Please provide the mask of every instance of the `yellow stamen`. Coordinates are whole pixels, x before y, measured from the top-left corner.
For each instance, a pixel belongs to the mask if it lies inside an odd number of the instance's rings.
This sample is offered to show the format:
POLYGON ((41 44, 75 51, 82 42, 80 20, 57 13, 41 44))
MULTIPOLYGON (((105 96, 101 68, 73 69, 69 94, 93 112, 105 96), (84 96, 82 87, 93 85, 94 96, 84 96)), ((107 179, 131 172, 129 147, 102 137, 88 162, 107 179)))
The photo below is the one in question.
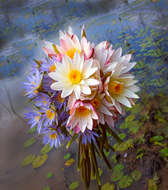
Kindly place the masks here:
POLYGON ((51 120, 53 119, 55 114, 54 113, 53 111, 49 110, 47 110, 46 113, 47 118, 51 120))
POLYGON ((47 104, 47 101, 43 96, 42 101, 44 104, 47 104))
POLYGON ((77 108, 76 111, 76 112, 79 116, 84 117, 88 116, 90 114, 90 110, 87 108, 83 106, 81 106, 77 108))
POLYGON ((50 72, 54 72, 56 69, 56 65, 54 64, 50 66, 49 71, 50 72))
POLYGON ((110 80, 109 84, 108 85, 108 89, 111 96, 114 95, 120 95, 123 91, 123 83, 119 82, 120 81, 110 80))
POLYGON ((56 133, 51 134, 49 135, 50 139, 56 139, 57 137, 56 133))
POLYGON ((39 115, 34 118, 38 121, 39 121, 40 117, 39 115))
POLYGON ((69 49, 66 53, 66 55, 70 57, 72 60, 74 56, 76 51, 80 54, 80 50, 79 49, 71 48, 73 49, 69 49))
POLYGON ((36 89, 32 91, 36 94, 38 93, 38 90, 36 89))
POLYGON ((76 49, 74 48, 73 49, 69 49, 66 53, 68 57, 69 56, 72 60, 76 51, 76 49))
POLYGON ((81 78, 81 74, 80 71, 76 70, 71 70, 69 73, 69 78, 72 84, 76 84, 80 83, 82 76, 81 78))

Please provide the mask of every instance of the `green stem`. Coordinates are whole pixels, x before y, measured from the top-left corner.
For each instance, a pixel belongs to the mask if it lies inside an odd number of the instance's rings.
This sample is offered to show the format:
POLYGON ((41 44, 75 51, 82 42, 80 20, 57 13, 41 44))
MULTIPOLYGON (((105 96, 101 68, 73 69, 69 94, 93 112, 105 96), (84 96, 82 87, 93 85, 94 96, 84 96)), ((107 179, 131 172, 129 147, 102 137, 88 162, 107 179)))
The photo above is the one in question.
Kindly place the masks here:
POLYGON ((67 144, 66 147, 67 149, 71 146, 72 142, 76 140, 78 136, 78 134, 74 134, 71 139, 67 144))

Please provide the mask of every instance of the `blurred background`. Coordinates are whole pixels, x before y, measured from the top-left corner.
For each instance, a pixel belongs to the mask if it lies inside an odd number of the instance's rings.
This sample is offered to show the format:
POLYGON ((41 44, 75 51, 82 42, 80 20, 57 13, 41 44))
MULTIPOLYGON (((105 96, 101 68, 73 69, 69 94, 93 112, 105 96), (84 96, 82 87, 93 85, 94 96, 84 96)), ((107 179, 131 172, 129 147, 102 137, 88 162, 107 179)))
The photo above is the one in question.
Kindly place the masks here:
MULTIPOLYGON (((23 84, 30 69, 33 59, 42 59, 44 55, 42 48, 45 40, 57 43, 58 39, 59 30, 66 30, 70 25, 74 32, 80 36, 80 31, 83 24, 85 25, 88 39, 96 44, 104 40, 107 40, 112 43, 114 48, 122 47, 124 53, 133 53, 133 60, 138 63, 132 71, 139 81, 138 85, 141 87, 139 105, 143 104, 143 96, 151 98, 160 94, 164 95, 163 102, 167 100, 168 82, 168 0, 12 0, 0 0, 0 190, 50 190, 85 189, 80 179, 80 174, 76 170, 76 145, 73 145, 71 149, 67 151, 64 146, 57 150, 44 149, 40 138, 37 133, 30 130, 23 118, 23 114, 28 106, 27 100, 23 95, 23 84), (35 169, 29 164, 34 156, 43 155, 48 154, 47 159, 39 158, 41 165, 35 169), (22 161, 29 156, 25 162, 22 161)), ((99 162, 102 169, 102 175, 101 177, 103 185, 111 180, 111 174, 104 165, 102 161, 99 162)), ((141 187, 141 190, 146 190, 141 186, 145 183, 142 181, 127 188, 134 190, 141 187)), ((94 179, 91 185, 91 190, 97 189, 94 179)), ((117 184, 115 189, 119 188, 117 184)))

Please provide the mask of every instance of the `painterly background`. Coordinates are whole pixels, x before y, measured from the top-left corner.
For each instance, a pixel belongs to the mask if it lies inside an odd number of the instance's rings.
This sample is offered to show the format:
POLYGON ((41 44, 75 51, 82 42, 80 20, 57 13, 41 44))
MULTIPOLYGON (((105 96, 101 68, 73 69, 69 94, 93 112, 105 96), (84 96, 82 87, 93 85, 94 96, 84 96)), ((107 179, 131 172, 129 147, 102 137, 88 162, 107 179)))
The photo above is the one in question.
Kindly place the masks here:
MULTIPOLYGON (((137 104, 143 106, 144 96, 147 105, 149 99, 158 95, 162 97, 161 102, 166 102, 168 97, 168 15, 168 0, 15 0, 11 1, 7 0, 0 0, 0 190, 27 190, 31 189, 42 190, 49 190, 84 189, 83 185, 80 181, 80 175, 76 170, 76 166, 73 162, 76 158, 76 144, 69 151, 62 147, 57 150, 53 150, 48 153, 48 158, 44 165, 35 170, 29 165, 25 168, 23 161, 25 157, 31 154, 34 156, 40 155, 40 151, 43 146, 37 134, 30 130, 23 118, 24 111, 28 105, 26 99, 23 95, 23 83, 26 79, 26 75, 30 70, 30 66, 34 58, 41 59, 44 55, 41 49, 45 39, 54 42, 58 42, 58 34, 59 30, 66 30, 70 24, 75 32, 79 35, 82 24, 86 27, 88 39, 96 43, 106 39, 111 42, 115 48, 122 46, 124 53, 133 53, 133 60, 137 62, 133 72, 138 80, 141 91, 139 94, 141 98, 137 104)), ((111 174, 100 160, 100 165, 102 168, 102 184, 111 181, 111 174)), ((145 190, 146 186, 142 187, 145 182, 141 181, 139 186, 138 182, 127 188, 134 190, 139 187, 145 190)), ((97 188, 93 180, 91 187, 92 190, 97 188)), ((129 129, 134 136, 138 130, 129 129)), ((168 106, 164 103, 163 108, 168 106)), ((155 103, 160 100, 156 98, 155 103)), ((115 188, 120 188, 117 184, 115 188)))

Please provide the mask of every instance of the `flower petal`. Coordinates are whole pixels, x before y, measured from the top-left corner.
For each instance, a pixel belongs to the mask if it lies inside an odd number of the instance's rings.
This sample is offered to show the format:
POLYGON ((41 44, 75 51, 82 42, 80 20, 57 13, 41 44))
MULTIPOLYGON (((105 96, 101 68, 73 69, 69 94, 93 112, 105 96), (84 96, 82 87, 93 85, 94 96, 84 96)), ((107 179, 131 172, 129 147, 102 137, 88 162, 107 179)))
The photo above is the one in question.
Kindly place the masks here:
POLYGON ((90 86, 94 86, 99 85, 99 81, 95 79, 91 78, 89 80, 88 78, 85 82, 90 86))
POLYGON ((126 106, 131 108, 131 105, 127 98, 123 96, 118 97, 116 99, 122 104, 126 106))
POLYGON ((74 88, 66 88, 65 90, 64 88, 61 94, 61 97, 64 98, 68 96, 72 93, 73 89, 74 88))
POLYGON ((79 100, 80 96, 81 90, 79 85, 76 85, 74 88, 74 92, 77 100, 78 98, 79 100))
POLYGON ((126 89, 125 88, 124 93, 123 95, 129 98, 138 98, 140 97, 130 90, 126 89))
POLYGON ((81 92, 87 95, 90 95, 91 93, 91 89, 87 86, 82 86, 82 88, 81 92))
POLYGON ((62 90, 62 83, 58 82, 54 82, 56 83, 51 84, 50 88, 51 86, 51 89, 56 90, 62 90))

